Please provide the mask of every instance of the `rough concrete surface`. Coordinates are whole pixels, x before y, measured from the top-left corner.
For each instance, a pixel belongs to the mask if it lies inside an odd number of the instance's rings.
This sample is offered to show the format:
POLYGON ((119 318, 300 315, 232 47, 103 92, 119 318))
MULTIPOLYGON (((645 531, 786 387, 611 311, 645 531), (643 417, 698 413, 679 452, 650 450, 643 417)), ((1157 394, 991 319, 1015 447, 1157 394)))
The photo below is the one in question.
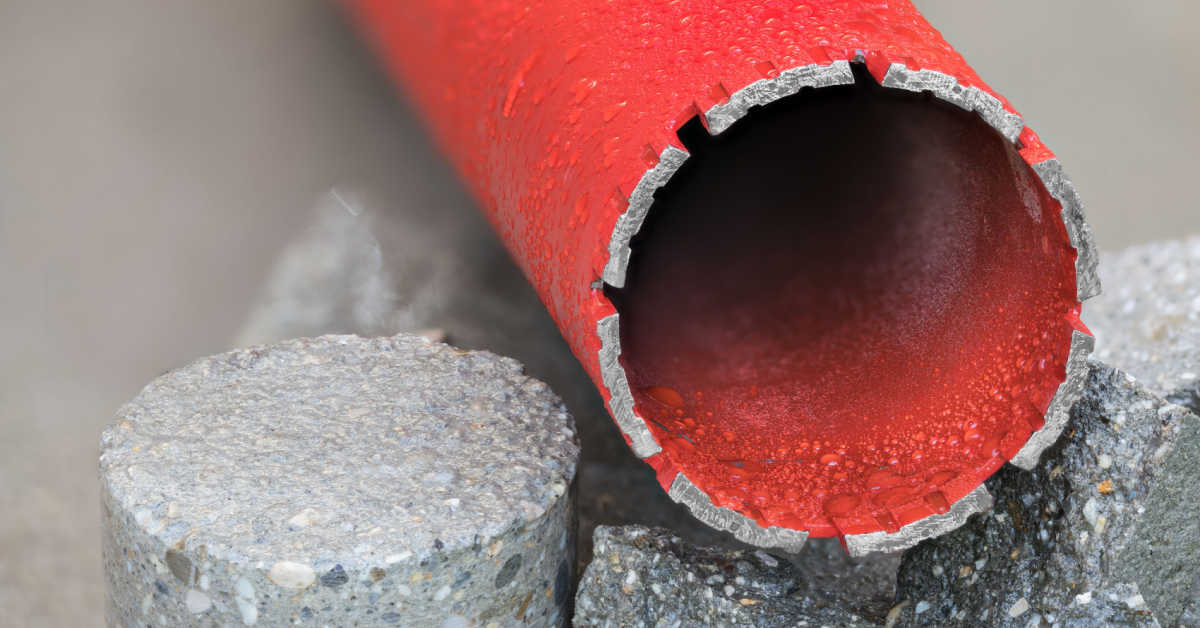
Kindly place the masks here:
POLYGON ((560 625, 566 618, 574 547, 571 493, 578 452, 573 424, 560 400, 542 383, 524 375, 518 362, 483 352, 465 352, 416 336, 372 339, 344 335, 295 340, 205 358, 156 379, 120 411, 100 443, 109 624, 114 625, 281 624, 298 619, 334 625, 560 625))
MULTIPOLYGON (((413 259, 439 260, 437 267, 474 268, 522 305, 513 312, 539 333, 519 338, 495 327, 493 304, 480 305, 477 332, 458 331, 460 344, 482 348, 481 338, 521 349, 496 351, 519 358, 535 371, 530 355, 555 356, 536 376, 553 385, 584 426, 586 412, 603 412, 551 324, 406 105, 334 4, 320 1, 253 3, 231 0, 191 3, 115 0, 103 3, 0 2, 0 295, 0 561, 0 626, 81 626, 101 624, 100 504, 95 482, 96 436, 118 406, 159 373, 230 347, 278 252, 305 227, 310 209, 332 189, 370 191, 365 208, 405 218, 413 238, 380 242, 384 254, 400 243, 413 259), (577 391, 561 380, 582 381, 577 391)), ((1200 6, 1186 0, 1145 3, 1039 2, 971 3, 918 0, 918 5, 991 84, 1013 101, 1055 150, 1083 195, 1100 245, 1106 249, 1200 230, 1191 174, 1200 131, 1195 28, 1200 6)), ((611 492, 615 500, 582 509, 600 521, 661 523, 657 508, 668 499, 642 505, 611 492)), ((451 299, 470 317, 471 292, 455 288, 428 293, 435 305, 451 299)), ((447 326, 434 313, 413 329, 447 326)), ((583 432, 585 458, 597 450, 583 432)))
MULTIPOLYGON (((1088 304, 1085 319, 1097 336, 1097 356, 1130 372, 1150 389, 1172 401, 1200 413, 1200 237, 1194 236, 1185 240, 1155 242, 1133 246, 1117 253, 1103 255, 1100 274, 1106 286, 1106 292, 1088 304)), ((1193 587, 1193 600, 1180 619, 1183 625, 1200 626, 1200 576, 1193 587)))
POLYGON ((895 616, 901 625, 1042 625, 1087 626, 1113 621, 1174 626, 1195 596, 1194 584, 1200 573, 1200 483, 1196 483, 1196 469, 1200 468, 1200 418, 1185 408, 1163 400, 1125 373, 1093 360, 1083 397, 1073 408, 1069 430, 1030 473, 1007 466, 986 482, 996 501, 992 510, 974 517, 960 529, 906 551, 898 576, 897 599, 906 603, 895 616))
POLYGON ((1150 389, 1172 401, 1200 412, 1200 235, 1185 240, 1156 242, 1134 246, 1102 258, 1101 273, 1106 292, 1085 306, 1085 319, 1097 336, 1096 357, 1127 371, 1150 389))
POLYGON ((759 550, 736 550, 695 547, 666 530, 637 527, 598 527, 595 531, 594 558, 582 577, 576 601, 574 625, 592 628, 670 626, 868 626, 872 623, 830 600, 808 594, 802 574, 788 561, 759 550))

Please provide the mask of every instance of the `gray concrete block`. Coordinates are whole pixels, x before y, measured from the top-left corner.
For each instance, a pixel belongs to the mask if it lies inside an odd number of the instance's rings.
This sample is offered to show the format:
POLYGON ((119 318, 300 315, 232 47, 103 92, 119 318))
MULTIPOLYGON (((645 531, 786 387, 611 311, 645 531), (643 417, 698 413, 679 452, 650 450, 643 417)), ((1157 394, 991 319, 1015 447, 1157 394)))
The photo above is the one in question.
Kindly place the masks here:
POLYGON ((848 573, 830 573, 814 577, 782 557, 751 549, 739 550, 694 546, 666 530, 636 526, 620 527, 598 526, 594 540, 594 558, 582 577, 576 599, 575 625, 591 628, 661 626, 867 626, 876 625, 851 610, 861 605, 871 606, 871 599, 832 599, 822 594, 824 588, 843 584, 846 598, 864 589, 849 582, 855 578, 848 573))
POLYGON ((571 489, 578 453, 573 424, 560 401, 544 384, 524 375, 518 362, 483 352, 466 352, 411 336, 371 339, 348 336, 326 336, 246 349, 203 359, 156 379, 120 411, 102 437, 100 464, 104 518, 103 548, 109 625, 274 625, 299 621, 322 625, 503 626, 516 624, 553 625, 566 621, 573 556, 571 489))
POLYGON ((904 606, 894 616, 898 625, 1044 625, 1089 626, 1113 622, 1140 625, 1177 625, 1194 595, 1193 584, 1200 575, 1200 483, 1195 481, 1200 462, 1200 419, 1185 408, 1163 400, 1125 373, 1093 360, 1083 396, 1073 409, 1069 429, 1032 472, 1006 467, 986 482, 996 501, 991 511, 973 517, 964 527, 906 552, 898 575, 898 598, 904 606))

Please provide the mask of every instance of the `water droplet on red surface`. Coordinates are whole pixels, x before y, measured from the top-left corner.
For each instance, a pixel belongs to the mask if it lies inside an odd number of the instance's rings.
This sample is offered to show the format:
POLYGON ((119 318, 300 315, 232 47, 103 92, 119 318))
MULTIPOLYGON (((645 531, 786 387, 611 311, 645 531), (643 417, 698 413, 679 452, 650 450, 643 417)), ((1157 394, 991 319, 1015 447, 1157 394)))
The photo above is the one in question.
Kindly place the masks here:
POLYGON ((879 526, 883 528, 887 532, 894 533, 899 531, 900 526, 895 517, 890 512, 883 511, 876 513, 873 516, 879 526))
POLYGON ((944 494, 938 490, 925 495, 924 500, 936 513, 942 514, 948 512, 950 509, 950 505, 944 494))
POLYGON ((928 483, 933 486, 938 486, 953 479, 956 475, 953 471, 942 471, 935 473, 929 477, 928 483))
POLYGON ((825 509, 828 514, 833 517, 841 517, 850 513, 859 506, 861 502, 860 498, 854 495, 838 495, 826 502, 825 509))
POLYGON ((627 104, 627 101, 622 101, 607 108, 602 115, 604 122, 609 122, 615 118, 627 104))
POLYGON ((571 89, 573 96, 570 104, 580 104, 590 95, 591 91, 596 85, 597 81, 583 78, 571 89))
POLYGON ((673 408, 678 408, 684 406, 684 401, 681 395, 673 389, 663 386, 652 386, 644 389, 645 393, 654 400, 673 408))
POLYGON ((869 490, 882 490, 903 484, 907 480, 889 469, 885 468, 876 470, 869 475, 867 479, 867 483, 869 490))
POLYGON ((522 88, 524 87, 527 74, 537 60, 538 54, 533 54, 526 59, 518 69, 511 80, 504 102, 502 112, 505 118, 511 117, 516 100, 522 88))
POLYGON ((821 456, 819 459, 820 464, 824 466, 831 467, 839 465, 842 461, 842 457, 835 453, 829 453, 821 456))
POLYGON ((916 491, 912 488, 907 486, 898 486, 880 492, 871 498, 873 503, 881 507, 890 507, 902 504, 913 498, 916 491))

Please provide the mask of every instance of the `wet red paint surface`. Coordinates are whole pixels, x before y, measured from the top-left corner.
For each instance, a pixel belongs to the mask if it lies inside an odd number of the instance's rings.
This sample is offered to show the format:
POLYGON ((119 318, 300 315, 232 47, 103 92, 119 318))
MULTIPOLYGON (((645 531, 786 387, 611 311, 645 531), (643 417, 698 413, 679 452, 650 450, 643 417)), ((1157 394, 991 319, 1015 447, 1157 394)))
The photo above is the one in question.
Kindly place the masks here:
MULTIPOLYGON (((871 74, 880 80, 891 62, 939 71, 994 94, 910 4, 854 2, 569 1, 543 2, 351 0, 383 58, 428 121, 440 145, 459 170, 601 391, 596 322, 616 310, 597 286, 614 225, 636 183, 667 145, 679 146, 679 126, 743 87, 786 68, 864 57, 871 74)), ((972 290, 946 296, 945 316, 919 330, 932 346, 912 354, 882 340, 878 361, 839 367, 837 358, 850 350, 829 346, 816 363, 789 366, 787 377, 776 377, 771 364, 717 386, 675 381, 656 372, 636 392, 641 411, 657 416, 650 404, 662 405, 664 427, 654 427, 664 452, 648 459, 666 486, 682 468, 718 501, 766 523, 779 522, 826 534, 889 529, 939 510, 975 486, 1021 443, 1045 406, 1050 380, 1061 377, 1062 364, 1036 361, 1033 368, 1050 378, 1022 380, 1031 343, 1062 343, 1065 330, 1054 284, 1045 296, 1013 299, 1015 291, 1075 280, 1052 268, 1064 260, 1041 257, 1052 269, 1041 275, 1032 263, 1007 263, 1042 246, 1018 233, 1017 224, 1000 217, 985 226, 966 220, 957 227, 988 245, 990 229, 1005 231, 995 255, 974 258, 972 290), (854 392, 836 378, 880 377, 882 401, 860 405, 859 416, 835 409, 838 391, 854 392), (977 473, 952 476, 941 465, 955 457, 970 458, 977 473), (787 382, 813 379, 830 382, 805 393, 787 382), (885 375, 908 363, 911 376, 900 378, 885 375), (707 411, 717 415, 701 436, 698 430, 707 411), (910 445, 896 463, 889 462, 900 442, 910 445), (1035 274, 1042 284, 1019 284, 1035 274), (913 429, 898 429, 911 414, 913 429)), ((1020 156, 1030 165, 1053 157, 1028 128, 1022 133, 1020 156)), ((758 358, 753 342, 722 357, 722 373, 758 358)), ((798 332, 784 344, 799 346, 831 331, 798 332)), ((787 307, 785 300, 760 305, 771 308, 787 307)), ((1048 246, 1061 256, 1061 239, 1048 246)), ((1000 211, 1026 211, 1004 203, 1000 211)))

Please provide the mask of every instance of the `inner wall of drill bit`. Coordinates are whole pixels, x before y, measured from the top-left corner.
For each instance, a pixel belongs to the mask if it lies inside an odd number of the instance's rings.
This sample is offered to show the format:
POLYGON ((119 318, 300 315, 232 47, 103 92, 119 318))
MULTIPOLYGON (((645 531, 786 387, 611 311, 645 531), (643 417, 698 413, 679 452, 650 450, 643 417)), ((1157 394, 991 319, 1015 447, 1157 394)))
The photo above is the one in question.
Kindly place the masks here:
POLYGON ((605 290, 619 312, 620 359, 634 403, 633 411, 678 473, 670 491, 700 516, 760 545, 789 546, 782 530, 843 537, 850 551, 895 550, 955 527, 991 502, 981 483, 1045 427, 1050 413, 1066 382, 1069 363, 1081 372, 1086 351, 1071 342, 1079 333, 1075 248, 1060 213, 1062 206, 1017 150, 1021 119, 960 88, 931 94, 928 73, 889 72, 882 88, 860 64, 840 63, 787 90, 796 94, 772 101, 782 90, 763 84, 678 131, 686 152, 639 202, 640 224, 613 237, 631 238, 624 276, 605 290))

